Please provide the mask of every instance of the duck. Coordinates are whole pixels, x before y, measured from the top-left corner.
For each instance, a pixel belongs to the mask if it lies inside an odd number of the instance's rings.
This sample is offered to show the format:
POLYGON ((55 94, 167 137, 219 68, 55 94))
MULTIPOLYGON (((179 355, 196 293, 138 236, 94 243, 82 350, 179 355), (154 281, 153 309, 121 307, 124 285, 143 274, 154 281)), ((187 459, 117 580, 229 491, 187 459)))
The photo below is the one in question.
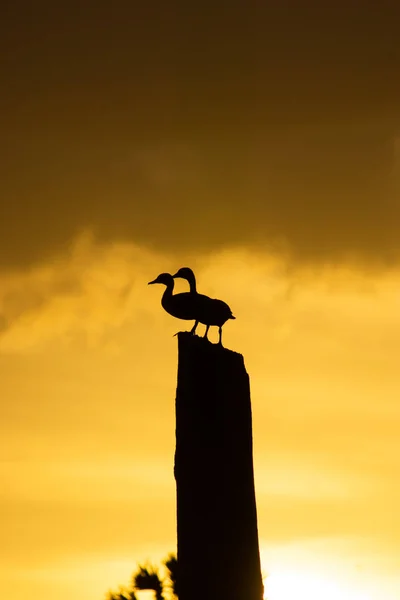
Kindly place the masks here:
POLYGON ((208 333, 210 326, 218 326, 219 330, 219 345, 222 345, 222 326, 230 319, 237 319, 233 315, 231 309, 228 304, 221 300, 211 298, 197 292, 196 279, 193 270, 188 267, 182 267, 171 277, 175 278, 182 278, 188 281, 190 290, 189 293, 195 300, 193 307, 196 312, 195 316, 196 320, 206 326, 204 337, 208 340, 208 333))
POLYGON ((161 300, 161 304, 165 311, 175 317, 184 320, 194 320, 195 323, 191 331, 193 335, 198 324, 198 320, 195 318, 196 312, 195 303, 192 294, 188 292, 173 294, 174 286, 175 282, 173 276, 169 273, 161 273, 152 281, 148 282, 148 285, 159 284, 165 285, 166 287, 161 300))

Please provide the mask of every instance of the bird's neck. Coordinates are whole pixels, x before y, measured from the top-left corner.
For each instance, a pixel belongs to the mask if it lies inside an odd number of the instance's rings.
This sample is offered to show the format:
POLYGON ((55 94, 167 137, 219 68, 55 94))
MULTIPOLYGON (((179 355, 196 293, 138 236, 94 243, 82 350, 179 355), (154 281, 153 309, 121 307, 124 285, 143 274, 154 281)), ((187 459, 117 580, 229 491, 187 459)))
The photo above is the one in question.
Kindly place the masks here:
POLYGON ((164 307, 164 303, 167 302, 172 297, 173 293, 174 286, 174 282, 172 279, 172 281, 168 283, 162 297, 161 303, 164 307))
POLYGON ((196 281, 195 276, 196 275, 192 274, 188 277, 188 280, 190 288, 190 292, 193 293, 197 293, 196 281))

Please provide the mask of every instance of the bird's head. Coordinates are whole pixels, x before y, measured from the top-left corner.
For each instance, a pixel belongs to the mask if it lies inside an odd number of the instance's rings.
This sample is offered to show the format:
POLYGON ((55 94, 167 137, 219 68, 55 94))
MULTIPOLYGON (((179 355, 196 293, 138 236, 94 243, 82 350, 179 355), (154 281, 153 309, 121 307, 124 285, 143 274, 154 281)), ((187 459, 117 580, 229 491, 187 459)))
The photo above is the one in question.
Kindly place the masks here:
POLYGON ((167 273, 161 273, 161 274, 157 276, 157 278, 152 281, 149 282, 148 285, 153 284, 163 284, 167 286, 173 283, 173 278, 171 274, 167 273))
POLYGON ((189 281, 194 279, 194 275, 193 270, 187 267, 181 267, 173 276, 173 278, 181 278, 185 279, 189 281))

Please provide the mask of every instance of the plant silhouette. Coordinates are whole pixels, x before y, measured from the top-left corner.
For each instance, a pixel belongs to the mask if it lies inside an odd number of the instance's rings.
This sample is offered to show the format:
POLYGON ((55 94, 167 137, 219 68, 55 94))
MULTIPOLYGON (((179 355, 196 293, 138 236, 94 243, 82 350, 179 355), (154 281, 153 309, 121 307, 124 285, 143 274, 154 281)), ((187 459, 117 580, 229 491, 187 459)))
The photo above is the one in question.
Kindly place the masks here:
POLYGON ((155 600, 165 600, 164 589, 168 589, 173 596, 178 597, 178 588, 177 559, 175 554, 171 553, 167 557, 163 562, 166 569, 166 576, 164 580, 161 579, 158 569, 153 565, 149 564, 143 565, 138 565, 137 569, 133 574, 131 580, 131 587, 125 590, 121 587, 118 592, 114 592, 110 591, 106 596, 106 600, 138 600, 136 592, 147 590, 153 590, 154 594, 155 600))
POLYGON ((167 575, 168 581, 171 591, 174 596, 178 597, 178 563, 177 558, 174 554, 170 554, 164 561, 163 565, 164 564, 167 570, 167 575))
POLYGON ((133 584, 136 590, 153 590, 155 593, 155 600, 164 600, 163 591, 163 585, 158 573, 158 570, 150 565, 148 566, 139 566, 139 570, 133 577, 133 584))

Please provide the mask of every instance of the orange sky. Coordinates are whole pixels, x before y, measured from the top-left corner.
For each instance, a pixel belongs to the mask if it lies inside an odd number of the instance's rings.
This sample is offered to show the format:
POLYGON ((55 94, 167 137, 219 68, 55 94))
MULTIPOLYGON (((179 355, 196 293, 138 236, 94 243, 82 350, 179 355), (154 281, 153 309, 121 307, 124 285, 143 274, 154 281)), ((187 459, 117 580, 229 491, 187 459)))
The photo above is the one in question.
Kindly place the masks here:
MULTIPOLYGON (((7 599, 55 597, 60 600, 96 600, 110 588, 127 583, 137 561, 162 558, 175 547, 175 492, 173 475, 174 431, 174 401, 177 349, 173 334, 183 327, 160 308, 161 289, 145 285, 161 271, 172 271, 181 265, 175 259, 129 244, 99 244, 87 233, 56 261, 1 277, 2 311, 11 323, 0 339, 3 456, 1 466, 3 484, 1 519, 2 539, 0 585, 7 599)), ((187 259, 197 272, 200 291, 228 300, 238 320, 225 326, 225 346, 243 352, 251 379, 256 483, 262 558, 271 600, 289 600, 290 587, 311 600, 321 593, 330 600, 393 600, 400 595, 399 455, 398 427, 400 386, 396 363, 400 350, 399 275, 397 270, 367 274, 350 267, 287 269, 282 259, 238 248, 227 248, 224 252, 187 259)))

